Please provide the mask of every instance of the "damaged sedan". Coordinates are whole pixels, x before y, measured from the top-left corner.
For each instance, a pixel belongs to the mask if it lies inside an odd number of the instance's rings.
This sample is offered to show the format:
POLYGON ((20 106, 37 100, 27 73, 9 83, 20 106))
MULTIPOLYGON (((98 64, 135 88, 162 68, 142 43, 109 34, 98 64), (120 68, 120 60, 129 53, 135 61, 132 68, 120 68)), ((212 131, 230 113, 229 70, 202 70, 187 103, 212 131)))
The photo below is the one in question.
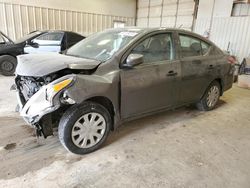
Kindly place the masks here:
POLYGON ((75 45, 62 54, 35 54, 18 56, 18 65, 16 71, 15 86, 20 109, 20 113, 27 123, 35 127, 38 135, 46 137, 53 134, 53 127, 58 127, 59 140, 66 149, 76 154, 84 154, 98 150, 107 138, 110 131, 115 130, 121 123, 144 116, 190 104, 196 104, 197 108, 205 111, 214 109, 220 97, 224 92, 232 87, 234 67, 228 61, 228 56, 224 53, 210 41, 196 34, 184 30, 160 28, 156 29, 125 28, 121 29, 111 29, 93 35, 75 45))

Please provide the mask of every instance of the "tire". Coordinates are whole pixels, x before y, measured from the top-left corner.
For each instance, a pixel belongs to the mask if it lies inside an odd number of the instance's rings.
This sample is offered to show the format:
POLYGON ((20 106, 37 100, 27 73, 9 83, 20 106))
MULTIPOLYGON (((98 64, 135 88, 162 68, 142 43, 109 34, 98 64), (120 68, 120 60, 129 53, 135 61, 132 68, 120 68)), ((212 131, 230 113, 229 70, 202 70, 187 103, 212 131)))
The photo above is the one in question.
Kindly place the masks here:
POLYGON ((7 55, 2 55, 4 56, 0 56, 0 73, 1 71, 3 75, 8 76, 13 76, 17 65, 17 61, 15 57, 7 55))
POLYGON ((111 117, 107 109, 101 105, 97 103, 91 102, 84 102, 83 104, 75 105, 68 109, 63 115, 59 123, 58 133, 60 141, 65 148, 69 151, 75 154, 79 154, 81 155, 89 153, 94 151, 100 148, 107 138, 111 128, 111 117))
POLYGON ((201 99, 196 105, 197 108, 202 111, 208 111, 214 109, 219 99, 221 91, 221 87, 218 81, 213 81, 209 86, 206 91, 202 98, 201 99))
POLYGON ((234 75, 233 81, 235 84, 238 80, 238 75, 234 75))

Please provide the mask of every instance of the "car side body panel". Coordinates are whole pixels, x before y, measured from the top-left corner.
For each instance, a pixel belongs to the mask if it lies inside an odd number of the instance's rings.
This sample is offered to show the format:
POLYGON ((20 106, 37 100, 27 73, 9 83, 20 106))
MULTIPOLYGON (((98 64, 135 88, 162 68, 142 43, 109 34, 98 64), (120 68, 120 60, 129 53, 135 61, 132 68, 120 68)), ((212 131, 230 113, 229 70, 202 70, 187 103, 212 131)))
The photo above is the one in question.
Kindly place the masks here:
MULTIPOLYGON (((93 100, 98 97, 105 97, 112 103, 114 114, 114 128, 126 121, 137 118, 168 109, 191 103, 197 102, 201 99, 210 83, 214 80, 218 80, 222 87, 222 92, 232 87, 232 70, 231 65, 227 63, 227 59, 213 43, 197 35, 184 31, 180 31, 196 38, 203 40, 212 46, 211 53, 215 53, 211 57, 210 54, 198 57, 182 58, 178 36, 178 32, 174 29, 161 29, 155 30, 151 29, 141 33, 123 48, 115 54, 107 61, 93 66, 94 71, 88 74, 83 73, 75 74, 76 78, 73 84, 63 92, 78 104, 88 100, 93 100), (149 65, 141 64, 129 69, 122 66, 132 49, 141 41, 150 36, 164 33, 172 33, 173 37, 175 55, 174 59, 170 61, 158 62, 154 65, 149 65), (172 78, 166 75, 171 71, 177 72, 172 78)), ((55 73, 56 70, 51 71, 47 70, 41 75, 46 76, 46 73, 55 73)), ((93 64, 90 60, 86 60, 86 63, 93 64)))
MULTIPOLYGON (((173 38, 175 42, 175 49, 176 61, 161 63, 154 65, 147 66, 143 65, 139 65, 131 69, 122 68, 117 66, 125 60, 132 48, 142 40, 141 39, 131 45, 122 53, 105 63, 100 65, 95 73, 91 75, 77 75, 77 81, 72 87, 67 90, 68 95, 78 103, 100 96, 108 98, 112 103, 117 116, 115 118, 118 125, 122 122, 144 116, 161 111, 177 107, 186 104, 197 102, 202 97, 210 83, 216 79, 220 79, 223 91, 225 82, 232 83, 229 81, 225 81, 225 76, 228 69, 229 72, 230 66, 226 61, 226 59, 223 54, 211 56, 209 55, 195 58, 191 57, 189 61, 183 62, 180 57, 181 55, 178 44, 177 33, 173 32, 173 38), (166 81, 168 71, 174 69, 178 74, 166 81), (201 65, 197 65, 192 63, 195 59, 203 61, 201 65), (208 68, 211 64, 215 67, 212 69, 208 68), (221 61, 216 61, 219 57, 221 61), (196 79, 197 83, 193 84, 196 79)), ((164 33, 164 31, 159 31, 146 34, 143 38, 157 34, 164 33)), ((212 48, 216 48, 211 42, 212 48)))

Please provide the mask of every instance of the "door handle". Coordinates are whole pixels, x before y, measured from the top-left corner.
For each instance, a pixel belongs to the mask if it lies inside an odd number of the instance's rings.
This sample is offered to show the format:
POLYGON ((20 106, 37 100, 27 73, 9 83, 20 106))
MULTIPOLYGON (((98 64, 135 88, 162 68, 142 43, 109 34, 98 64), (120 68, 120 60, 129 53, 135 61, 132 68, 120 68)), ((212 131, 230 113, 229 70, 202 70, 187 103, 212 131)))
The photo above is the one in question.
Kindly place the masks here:
POLYGON ((192 63, 197 65, 202 63, 201 60, 193 60, 192 63))
POLYGON ((177 72, 175 72, 172 70, 170 71, 165 75, 168 76, 176 76, 177 74, 177 72))
POLYGON ((212 64, 208 66, 208 69, 214 69, 214 66, 212 64))

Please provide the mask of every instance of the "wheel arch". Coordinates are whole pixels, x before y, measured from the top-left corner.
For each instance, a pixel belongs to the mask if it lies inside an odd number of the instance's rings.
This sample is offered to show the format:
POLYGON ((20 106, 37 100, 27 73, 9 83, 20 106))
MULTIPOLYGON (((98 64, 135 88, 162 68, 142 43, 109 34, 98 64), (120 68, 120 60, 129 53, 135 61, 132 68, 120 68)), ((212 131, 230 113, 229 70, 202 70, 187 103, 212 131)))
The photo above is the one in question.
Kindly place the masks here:
POLYGON ((221 88, 220 92, 220 96, 224 95, 223 94, 223 82, 222 78, 218 78, 220 77, 213 79, 206 87, 201 96, 200 95, 200 99, 204 96, 209 87, 214 81, 218 82, 221 88))
POLYGON ((7 53, 2 53, 4 54, 0 54, 0 57, 3 56, 7 55, 5 56, 11 56, 15 58, 16 60, 17 58, 17 56, 13 54, 7 53))
POLYGON ((217 78, 213 80, 210 84, 215 81, 217 81, 220 85, 221 89, 220 92, 220 96, 222 96, 223 92, 224 82, 223 84, 223 79, 221 78, 217 78))
POLYGON ((114 106, 111 100, 108 98, 104 96, 96 96, 89 98, 83 101, 88 101, 95 102, 105 107, 109 112, 111 116, 112 123, 111 128, 111 130, 114 130, 114 121, 115 111, 114 106))

